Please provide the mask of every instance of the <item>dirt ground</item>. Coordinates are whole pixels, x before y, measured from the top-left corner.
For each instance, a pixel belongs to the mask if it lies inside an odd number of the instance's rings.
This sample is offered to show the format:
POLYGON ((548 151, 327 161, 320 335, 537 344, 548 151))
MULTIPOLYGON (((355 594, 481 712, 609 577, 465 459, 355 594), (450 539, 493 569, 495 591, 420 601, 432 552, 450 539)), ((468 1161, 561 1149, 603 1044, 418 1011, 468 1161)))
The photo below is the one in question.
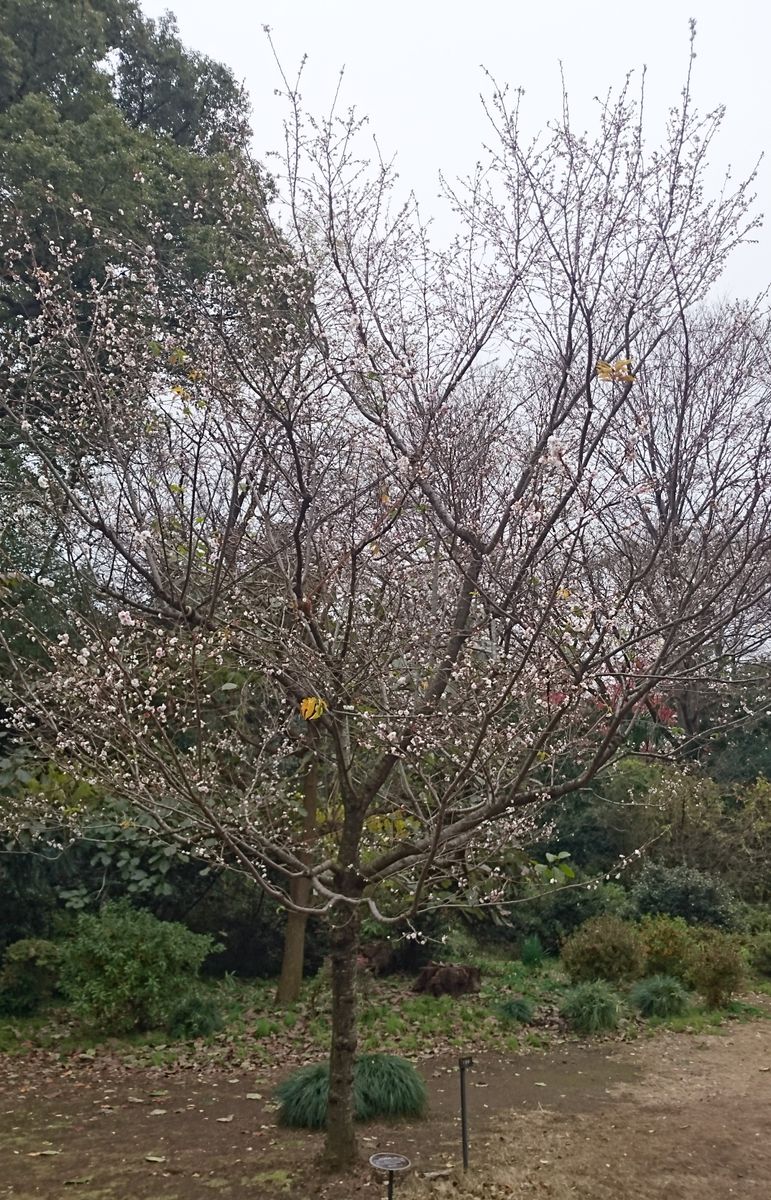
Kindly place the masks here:
MULTIPOLYGON (((625 1200, 721 1200, 734 1196, 749 1200, 767 1200, 771 1192, 771 1021, 726 1025, 718 1035, 659 1034, 628 1043, 600 1042, 591 1047, 568 1044, 556 1052, 511 1058, 480 1056, 468 1076, 471 1132, 471 1169, 466 1177, 456 1168, 460 1158, 457 1065, 444 1057, 421 1064, 432 1098, 430 1119, 417 1125, 362 1127, 362 1152, 395 1149, 411 1158, 414 1171, 396 1187, 403 1200, 442 1200, 447 1197, 625 1200)), ((212 1200, 351 1200, 385 1195, 384 1185, 365 1165, 344 1179, 321 1175, 316 1163, 321 1137, 278 1130, 270 1095, 281 1068, 271 1076, 220 1072, 126 1070, 117 1063, 79 1059, 54 1067, 51 1060, 33 1057, 0 1059, 0 1198, 55 1200, 212 1200)))

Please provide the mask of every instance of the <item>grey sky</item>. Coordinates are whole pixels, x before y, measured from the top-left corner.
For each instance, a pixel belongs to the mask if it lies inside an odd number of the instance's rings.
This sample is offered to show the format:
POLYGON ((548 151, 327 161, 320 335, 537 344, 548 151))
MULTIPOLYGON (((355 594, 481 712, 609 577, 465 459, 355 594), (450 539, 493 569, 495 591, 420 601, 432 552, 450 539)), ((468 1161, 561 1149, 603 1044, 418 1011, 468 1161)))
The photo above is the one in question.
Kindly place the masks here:
MULTIPOLYGON (((696 16, 698 32, 694 92, 699 108, 727 105, 725 128, 712 157, 721 168, 731 163, 736 175, 748 173, 763 149, 770 155, 761 166, 756 186, 759 209, 771 212, 771 6, 762 0, 651 0, 646 4, 558 0, 523 3, 501 0, 393 0, 379 4, 348 0, 142 0, 149 16, 173 8, 186 43, 228 64, 252 94, 256 151, 259 156, 281 144, 282 102, 273 94, 280 81, 261 27, 269 23, 284 66, 293 74, 304 52, 309 58, 302 90, 307 106, 316 112, 328 110, 340 67, 345 66, 342 100, 368 114, 384 154, 396 153, 401 177, 418 195, 425 213, 437 216, 440 228, 447 218, 436 198, 438 170, 454 177, 474 167, 487 130, 478 95, 485 87, 482 64, 500 81, 525 88, 525 126, 534 132, 560 109, 560 59, 563 63, 573 111, 582 126, 592 126, 592 98, 622 81, 627 69, 646 66, 649 140, 657 140, 668 105, 677 101, 687 65, 689 16, 696 16)), ((758 245, 741 251, 724 281, 731 292, 757 291, 771 283, 771 234, 765 228, 758 245)))

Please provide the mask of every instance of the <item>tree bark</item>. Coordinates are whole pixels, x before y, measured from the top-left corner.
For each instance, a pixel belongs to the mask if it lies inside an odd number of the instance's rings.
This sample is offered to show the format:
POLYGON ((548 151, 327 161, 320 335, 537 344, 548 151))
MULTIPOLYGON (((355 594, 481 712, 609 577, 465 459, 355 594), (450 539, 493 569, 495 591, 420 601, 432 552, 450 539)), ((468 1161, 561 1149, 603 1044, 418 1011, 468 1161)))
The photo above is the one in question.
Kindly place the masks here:
MULTIPOLYGON (((299 999, 302 985, 306 928, 308 919, 306 914, 288 911, 283 950, 281 972, 276 994, 277 1003, 283 1005, 294 1003, 299 999)), ((316 820, 318 801, 318 758, 312 749, 311 756, 303 783, 303 801, 305 812, 303 830, 304 849, 300 857, 307 863, 310 856, 310 847, 316 834, 316 820)), ((310 898, 310 882, 308 878, 301 877, 293 879, 290 886, 290 897, 296 904, 307 906, 310 898)))
POLYGON ((357 1146, 354 1126, 353 1079, 357 1039, 357 1012, 356 973, 360 918, 358 910, 352 909, 341 914, 339 923, 333 928, 331 940, 332 992, 332 1032, 325 1160, 328 1166, 336 1168, 348 1166, 357 1160, 357 1146))

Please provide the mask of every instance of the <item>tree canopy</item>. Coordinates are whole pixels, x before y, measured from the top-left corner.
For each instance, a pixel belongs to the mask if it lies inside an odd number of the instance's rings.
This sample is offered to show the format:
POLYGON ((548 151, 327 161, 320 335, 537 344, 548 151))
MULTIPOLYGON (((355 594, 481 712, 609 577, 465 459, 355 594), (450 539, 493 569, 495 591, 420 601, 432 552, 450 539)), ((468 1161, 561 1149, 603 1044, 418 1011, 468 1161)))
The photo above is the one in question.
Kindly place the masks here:
MULTIPOLYGON (((108 786, 148 829, 216 862, 235 866, 288 908, 325 917, 331 926, 333 1005, 328 1134, 331 1159, 344 1163, 354 1153, 351 1090, 355 1045, 355 965, 360 923, 441 905, 449 885, 493 903, 504 885, 494 863, 502 847, 517 842, 527 810, 577 793, 623 757, 682 754, 694 737, 694 696, 710 695, 713 728, 733 721, 731 663, 763 674, 771 589, 771 436, 767 358, 769 318, 763 299, 713 307, 707 302, 728 255, 755 227, 746 184, 709 196, 704 173, 720 117, 695 112, 688 83, 655 151, 646 148, 641 104, 626 87, 601 108, 595 135, 576 135, 567 109, 534 145, 524 142, 504 92, 490 99, 497 140, 486 169, 449 192, 459 231, 450 249, 434 248, 414 202, 395 203, 393 169, 365 161, 356 114, 311 122, 291 92, 292 130, 273 221, 260 209, 257 234, 244 241, 239 173, 219 193, 221 252, 192 287, 178 214, 162 191, 148 241, 100 223, 89 207, 68 210, 74 236, 48 239, 45 264, 16 212, 9 288, 27 288, 41 303, 10 331, 3 373, 10 427, 26 461, 17 503, 35 505, 55 532, 73 592, 52 595, 69 627, 49 631, 10 579, 2 644, 10 669, 2 691, 18 732, 91 787, 108 786), (312 818, 296 765, 314 764, 312 818), (84 288, 94 256, 105 265, 102 282, 84 288), (78 446, 77 471, 61 455, 61 446, 78 446)), ((26 796, 12 816, 21 824, 38 803, 63 822, 80 820, 80 807, 26 796)))
MULTIPOLYGON (((171 14, 158 21, 146 19, 132 0, 1 0, 0 11, 0 165, 3 242, 11 255, 17 248, 18 215, 39 267, 51 265, 51 243, 80 245, 77 285, 83 289, 103 279, 107 261, 114 263, 116 249, 108 239, 113 231, 152 243, 165 261, 181 262, 185 277, 204 278, 214 265, 235 267, 238 240, 259 237, 256 211, 264 201, 266 182, 248 162, 249 125, 247 95, 225 66, 183 47, 171 14), (241 206, 243 220, 237 223, 222 207, 226 195, 241 206), (90 213, 92 227, 105 231, 105 238, 93 238, 79 217, 90 213)), ((0 322, 37 313, 40 300, 27 275, 14 280, 6 268, 0 290, 0 322)))

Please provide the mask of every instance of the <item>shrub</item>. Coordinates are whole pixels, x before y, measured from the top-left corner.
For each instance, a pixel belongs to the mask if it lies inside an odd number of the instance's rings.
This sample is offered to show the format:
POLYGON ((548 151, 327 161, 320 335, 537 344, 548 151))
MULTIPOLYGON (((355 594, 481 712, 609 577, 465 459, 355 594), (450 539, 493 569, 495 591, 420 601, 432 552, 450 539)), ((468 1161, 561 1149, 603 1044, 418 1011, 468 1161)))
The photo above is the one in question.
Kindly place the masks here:
POLYGON ((688 1007, 688 995, 679 979, 662 974, 658 974, 638 982, 632 990, 631 1001, 644 1017, 661 1017, 665 1018, 681 1015, 688 1007))
POLYGON ((763 905, 740 904, 739 909, 739 924, 742 930, 750 934, 765 933, 771 933, 771 907, 763 905))
POLYGON ((560 1010, 561 1014, 575 1031, 584 1034, 592 1034, 616 1029, 618 1025, 619 1007, 619 999, 603 980, 596 980, 580 984, 566 992, 560 1010))
POLYGON ((534 1011, 534 1005, 530 1000, 522 996, 508 998, 501 1002, 495 1010, 499 1017, 506 1022, 529 1023, 532 1019, 534 1011))
POLYGON ((725 1007, 744 979, 745 967, 741 946, 737 937, 716 930, 706 929, 700 932, 695 943, 690 974, 690 982, 702 994, 709 1008, 725 1007))
POLYGON ((210 936, 194 934, 179 923, 161 921, 145 911, 134 910, 121 903, 107 904, 98 916, 85 915, 79 916, 74 937, 64 948, 61 981, 76 1013, 105 1031, 115 1033, 164 1027, 178 995, 187 992, 203 961, 216 945, 210 936))
POLYGON ((186 1040, 209 1036, 223 1028, 222 1016, 213 998, 192 990, 180 999, 170 1010, 167 1020, 166 1027, 171 1037, 177 1040, 186 1040))
MULTIPOLYGON (((362 1055, 356 1062, 354 1073, 354 1111, 357 1120, 369 1120, 378 1117, 419 1117, 424 1114, 427 1100, 425 1084, 413 1066, 402 1058, 381 1054, 362 1055)), ((329 1081, 328 1066, 324 1063, 301 1068, 281 1083, 275 1091, 280 1105, 279 1123, 294 1128, 321 1129, 326 1123, 329 1081)))
POLYGON ((520 959, 525 966, 532 968, 536 968, 542 965, 545 955, 545 951, 539 936, 536 934, 526 937, 523 942, 520 953, 520 959))
POLYGON ((762 932, 755 935, 750 944, 749 951, 749 961, 754 970, 760 974, 771 977, 771 932, 762 932))
POLYGON ((611 915, 623 918, 629 916, 630 908, 626 892, 616 883, 593 884, 585 886, 552 887, 545 895, 542 883, 527 883, 525 894, 532 893, 532 899, 515 905, 510 912, 509 925, 500 928, 498 938, 506 932, 508 939, 522 943, 529 936, 537 935, 547 953, 558 953, 563 940, 589 919, 604 915, 611 915))
POLYGON ((693 946, 691 933, 687 924, 681 917, 670 917, 662 914, 654 916, 648 915, 643 918, 639 927, 646 959, 646 972, 651 975, 673 976, 684 981, 688 976, 693 946))
POLYGON ((25 1016, 34 1014, 43 1002, 51 998, 58 986, 61 955, 60 949, 55 943, 42 939, 31 938, 19 940, 7 947, 0 972, 0 1012, 14 1016, 25 1016))
POLYGON ((674 917, 680 917, 690 924, 701 924, 724 929, 734 928, 738 920, 738 910, 735 897, 722 881, 696 869, 685 866, 668 867, 662 864, 647 863, 632 891, 632 896, 638 915, 664 914, 674 917))
POLYGON ((644 962, 644 952, 642 940, 636 926, 612 916, 602 916, 586 922, 563 945, 561 957, 566 970, 572 982, 600 979, 618 982, 634 979, 642 973, 644 962))

